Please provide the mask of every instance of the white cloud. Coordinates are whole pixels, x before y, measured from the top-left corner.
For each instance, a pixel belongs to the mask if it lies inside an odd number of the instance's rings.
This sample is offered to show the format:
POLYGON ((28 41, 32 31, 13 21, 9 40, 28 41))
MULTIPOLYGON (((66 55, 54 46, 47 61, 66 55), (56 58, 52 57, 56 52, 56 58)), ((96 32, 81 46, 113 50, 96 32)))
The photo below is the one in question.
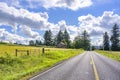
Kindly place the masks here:
POLYGON ((30 37, 35 38, 40 35, 38 34, 40 33, 30 30, 32 29, 26 26, 22 26, 21 29, 21 33, 22 33, 27 36, 30 37))
POLYGON ((7 25, 9 25, 14 28, 17 29, 17 25, 25 25, 30 27, 33 28, 41 29, 43 26, 43 28, 47 26, 48 14, 46 13, 39 13, 29 12, 28 10, 22 9, 17 9, 13 7, 9 7, 6 3, 0 3, 0 25, 4 25, 2 24, 7 25))
POLYGON ((48 8, 57 8, 55 7, 62 8, 67 8, 73 10, 77 10, 81 8, 88 7, 92 5, 92 1, 90 0, 51 0, 53 1, 45 0, 40 0, 42 3, 43 7, 48 8))
POLYGON ((34 8, 43 7, 47 9, 52 8, 65 8, 73 10, 78 10, 78 9, 91 6, 93 4, 92 0, 50 0, 52 1, 48 0, 4 0, 6 1, 3 0, 2 1, 7 3, 8 5, 18 8, 34 8), (27 5, 22 4, 22 3, 26 3, 27 5))
POLYGON ((27 44, 27 41, 28 43, 29 39, 27 39, 18 35, 10 33, 4 29, 0 29, 0 34, 1 32, 0 37, 0 41, 9 42, 13 43, 18 42, 18 43, 27 44))
POLYGON ((43 39, 39 33, 35 31, 33 31, 30 27, 24 26, 20 26, 21 30, 21 33, 29 38, 32 38, 32 40, 43 40, 43 39))
POLYGON ((58 22, 58 25, 63 32, 67 26, 65 21, 63 20, 62 20, 58 22))
POLYGON ((38 40, 43 40, 43 38, 39 35, 38 34, 38 33, 31 31, 30 33, 32 32, 33 34, 29 34, 29 33, 25 35, 33 36, 33 37, 25 37, 15 34, 13 34, 4 29, 0 29, 0 34, 1 32, 0 37, 0 41, 5 42, 12 43, 16 43, 16 42, 20 44, 24 44, 28 45, 30 40, 35 40, 33 41, 38 40), (35 38, 34 37, 34 35, 36 35, 37 34, 37 36, 35 36, 35 38))
POLYGON ((0 37, 2 37, 5 30, 6 29, 0 29, 0 37))

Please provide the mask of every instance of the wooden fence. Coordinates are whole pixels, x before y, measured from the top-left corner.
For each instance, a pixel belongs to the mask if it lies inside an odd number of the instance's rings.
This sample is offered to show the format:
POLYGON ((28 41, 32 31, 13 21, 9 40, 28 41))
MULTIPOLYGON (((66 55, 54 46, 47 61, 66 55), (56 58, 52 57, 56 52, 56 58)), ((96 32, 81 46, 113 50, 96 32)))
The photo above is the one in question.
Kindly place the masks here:
POLYGON ((18 52, 26 52, 28 56, 29 54, 29 50, 20 50, 16 49, 15 51, 15 55, 18 56, 18 52))
POLYGON ((50 51, 50 49, 48 49, 42 48, 42 50, 38 49, 34 49, 26 50, 20 50, 16 49, 15 51, 15 55, 18 56, 18 53, 22 52, 27 53, 25 54, 29 56, 31 54, 36 52, 37 53, 38 52, 40 56, 40 52, 42 51, 42 56, 46 51, 50 51))

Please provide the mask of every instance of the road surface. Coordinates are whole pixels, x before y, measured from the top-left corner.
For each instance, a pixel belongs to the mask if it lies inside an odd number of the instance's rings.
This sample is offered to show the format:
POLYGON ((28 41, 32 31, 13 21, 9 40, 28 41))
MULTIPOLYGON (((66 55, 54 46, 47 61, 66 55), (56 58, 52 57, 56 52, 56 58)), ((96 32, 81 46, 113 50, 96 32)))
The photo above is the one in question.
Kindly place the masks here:
POLYGON ((101 55, 95 52, 89 51, 85 52, 84 53, 70 59, 50 69, 28 80, 120 80, 120 62, 115 61, 111 59, 101 55))

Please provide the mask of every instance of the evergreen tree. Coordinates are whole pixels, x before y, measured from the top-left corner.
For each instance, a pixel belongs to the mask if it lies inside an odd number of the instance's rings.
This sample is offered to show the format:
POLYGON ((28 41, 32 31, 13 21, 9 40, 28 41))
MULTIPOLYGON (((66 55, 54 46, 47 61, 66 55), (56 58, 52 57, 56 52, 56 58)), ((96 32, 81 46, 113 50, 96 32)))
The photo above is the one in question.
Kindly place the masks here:
POLYGON ((62 31, 60 30, 58 33, 56 40, 56 43, 59 44, 60 42, 64 42, 64 35, 62 31))
POLYGON ((103 36, 103 44, 104 50, 109 50, 109 37, 106 31, 105 34, 103 36))
POLYGON ((38 45, 42 45, 42 41, 40 40, 36 40, 35 45, 37 46, 38 45))
POLYGON ((49 30, 45 32, 44 37, 44 44, 48 46, 51 46, 52 44, 52 34, 51 30, 49 30))
POLYGON ((112 50, 115 51, 120 50, 120 37, 119 26, 116 24, 113 26, 111 39, 110 39, 112 44, 111 47, 112 50))
POLYGON ((42 41, 40 39, 39 44, 40 45, 42 45, 42 41))
POLYGON ((69 34, 65 28, 64 35, 64 39, 67 45, 67 47, 70 47, 70 38, 69 34))
POLYGON ((86 30, 85 30, 82 35, 83 44, 83 48, 86 50, 88 50, 90 47, 90 41, 89 36, 86 30))
POLYGON ((30 46, 34 46, 35 45, 33 40, 30 40, 29 43, 30 46))
POLYGON ((37 39, 35 43, 36 46, 39 45, 39 41, 37 39))

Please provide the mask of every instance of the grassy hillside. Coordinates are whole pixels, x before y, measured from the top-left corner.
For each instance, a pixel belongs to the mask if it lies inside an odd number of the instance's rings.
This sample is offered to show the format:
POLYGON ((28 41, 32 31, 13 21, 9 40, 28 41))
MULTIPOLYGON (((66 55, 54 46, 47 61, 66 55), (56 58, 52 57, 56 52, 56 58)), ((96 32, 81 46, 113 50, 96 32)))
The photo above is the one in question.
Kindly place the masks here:
POLYGON ((0 45, 0 80, 12 80, 27 79, 27 78, 35 73, 40 72, 38 71, 44 70, 44 69, 54 65, 56 63, 69 58, 79 54, 83 52, 83 50, 77 49, 63 49, 53 48, 49 48, 48 47, 49 51, 46 51, 45 54, 42 55, 41 52, 41 48, 37 47, 21 46, 14 46, 4 45, 0 45), (15 49, 24 50, 37 50, 35 51, 34 51, 28 56, 27 57, 26 53, 21 53, 23 52, 18 53, 18 55, 16 58, 15 53, 15 49))
POLYGON ((103 55, 113 59, 116 60, 120 62, 120 50, 119 52, 115 51, 107 51, 97 50, 95 51, 103 55))

